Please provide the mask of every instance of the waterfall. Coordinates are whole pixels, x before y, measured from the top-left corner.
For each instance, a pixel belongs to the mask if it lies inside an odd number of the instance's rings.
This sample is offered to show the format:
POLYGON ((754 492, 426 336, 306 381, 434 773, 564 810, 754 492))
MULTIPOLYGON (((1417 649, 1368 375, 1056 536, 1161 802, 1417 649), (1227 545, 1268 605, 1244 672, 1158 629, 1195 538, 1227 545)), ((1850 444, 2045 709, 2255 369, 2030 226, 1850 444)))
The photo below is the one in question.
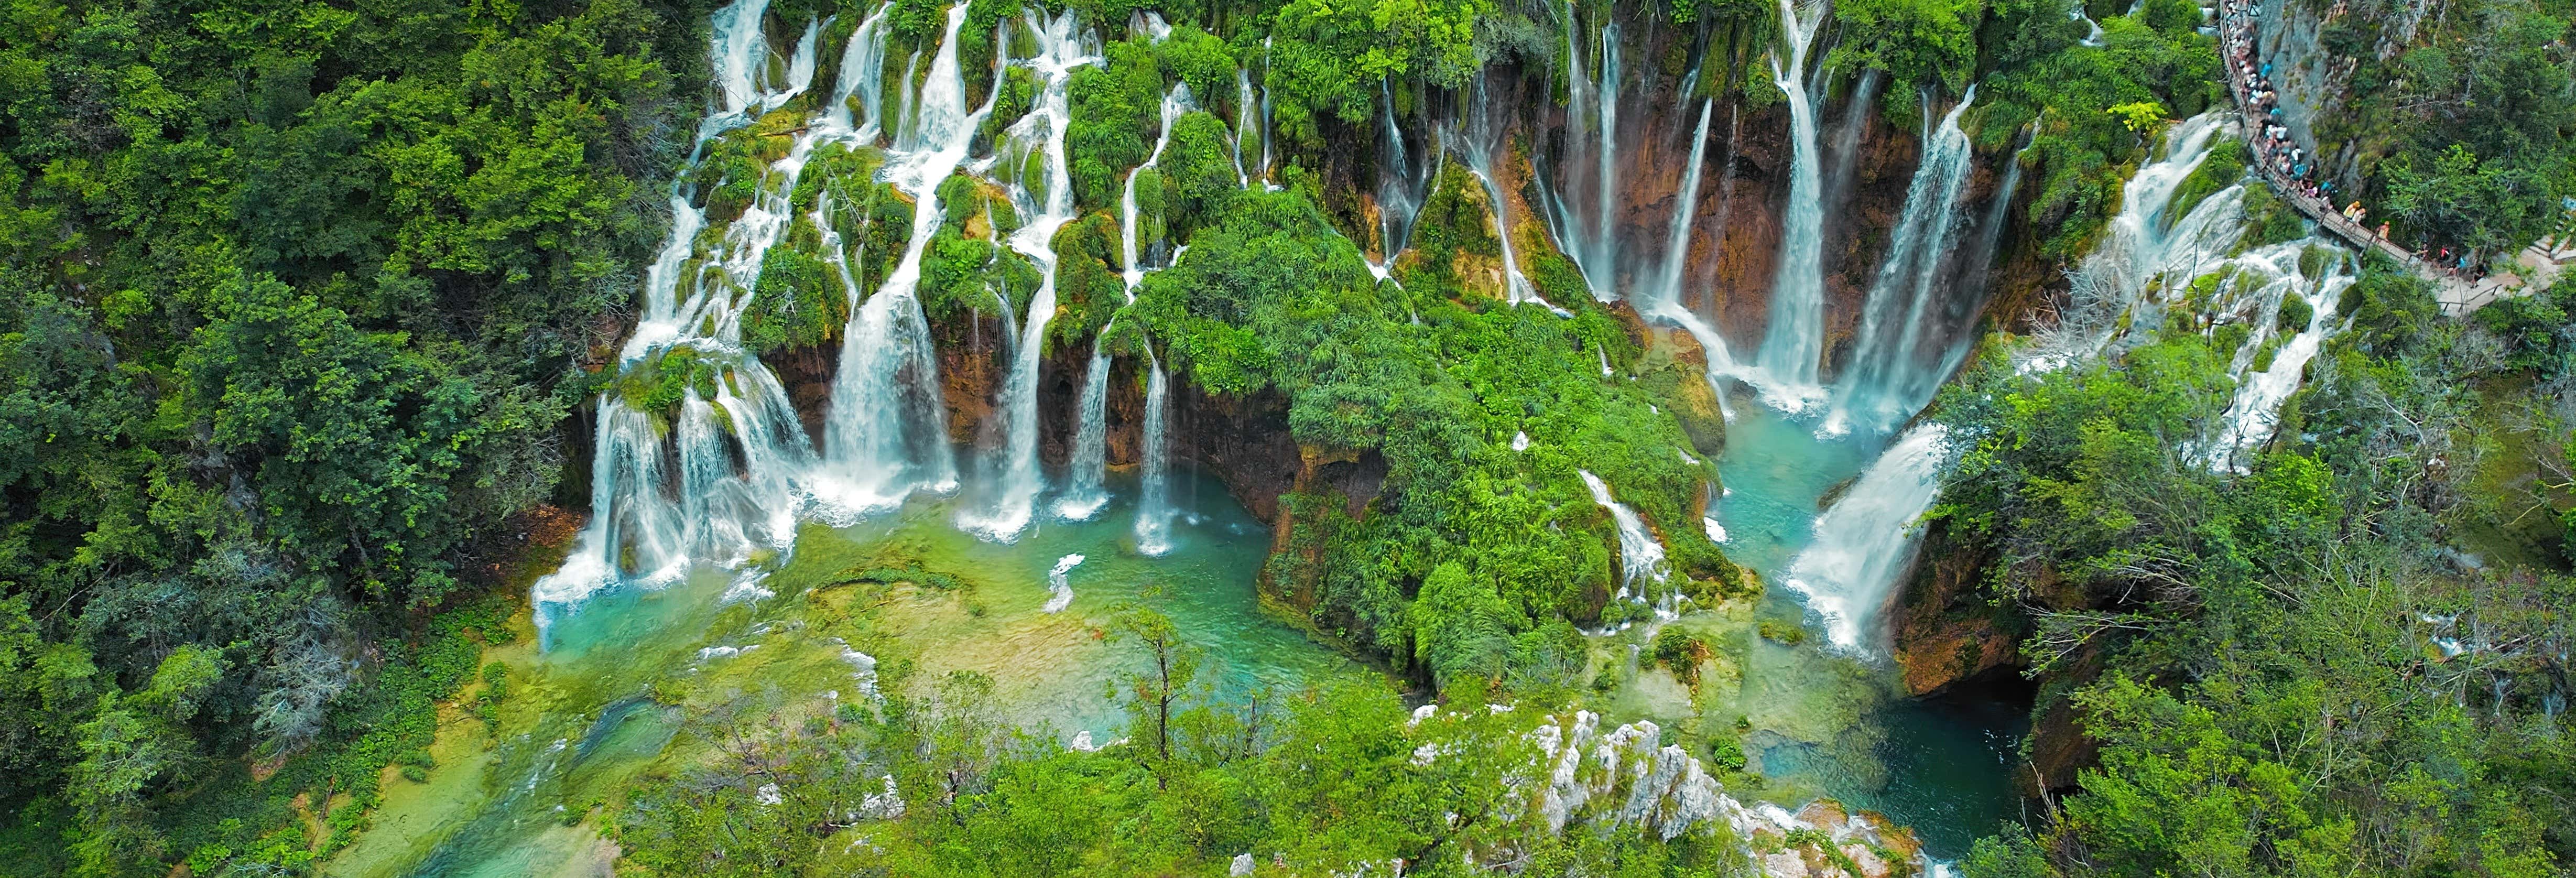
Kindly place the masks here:
POLYGON ((1597 299, 1606 300, 1615 296, 1614 288, 1617 253, 1615 231, 1617 139, 1617 109, 1620 81, 1619 31, 1613 16, 1607 14, 1599 36, 1601 59, 1598 74, 1600 79, 1597 108, 1599 147, 1595 152, 1596 166, 1595 194, 1596 208, 1592 261, 1585 264, 1585 273, 1597 299))
POLYGON ((1378 200, 1381 258, 1370 265, 1372 272, 1384 279, 1396 258, 1407 246, 1425 190, 1436 173, 1428 172, 1417 175, 1408 154, 1393 111, 1393 101, 1387 80, 1381 79, 1381 131, 1383 146, 1378 200))
POLYGON ((1937 497, 1949 450, 1945 426, 1925 423, 1910 430, 1868 468, 1842 498, 1816 520, 1814 541, 1793 559, 1785 583, 1807 597, 1809 606, 1824 617, 1832 644, 1846 649, 1863 648, 1865 628, 1876 623, 1897 582, 1909 565, 1917 532, 1913 525, 1937 497))
POLYGON ((1501 139, 1491 123, 1489 102, 1484 73, 1480 72, 1474 84, 1472 107, 1465 132, 1450 139, 1471 174, 1477 178, 1486 191, 1503 262, 1506 305, 1536 303, 1566 317, 1571 315, 1547 302, 1520 269, 1516 256, 1508 203, 1493 174, 1492 156, 1501 139))
MULTIPOLYGON (((1267 177, 1273 165, 1270 125, 1273 112, 1270 94, 1265 81, 1261 91, 1259 106, 1259 120, 1262 153, 1260 165, 1262 176, 1267 177)), ((1266 69, 1269 62, 1269 53, 1271 45, 1271 37, 1265 35, 1263 45, 1263 58, 1266 69)))
POLYGON ((1645 317, 1679 325, 1701 345, 1707 361, 1703 373, 1718 401, 1722 416, 1729 416, 1722 377, 1737 371, 1725 340, 1707 322, 1681 304, 1680 290, 1682 273, 1688 261, 1691 231, 1701 179, 1713 99, 1703 99, 1684 176, 1677 197, 1664 259, 1655 282, 1640 299, 1639 309, 1645 317))
POLYGON ((1169 463, 1167 417, 1168 378, 1158 359, 1149 346, 1147 350, 1150 369, 1145 402, 1140 471, 1140 496, 1134 528, 1140 554, 1159 557, 1171 550, 1170 525, 1173 514, 1169 494, 1168 477, 1169 463))
POLYGON ((1243 188, 1252 188, 1252 173, 1244 173, 1244 139, 1255 139, 1262 144, 1260 175, 1265 179, 1270 173, 1270 132, 1262 128, 1262 115, 1260 99, 1252 95, 1252 71, 1247 67, 1234 67, 1234 175, 1242 180, 1243 188))
POLYGON ((990 104, 970 112, 965 106, 965 86, 957 57, 959 32, 966 18, 967 3, 950 7, 943 40, 898 141, 912 146, 889 156, 884 179, 916 196, 913 224, 906 250, 878 290, 853 315, 845 330, 840 365, 832 386, 826 426, 826 472, 821 488, 839 520, 897 505, 916 489, 944 493, 957 486, 957 468, 948 441, 934 345, 917 296, 924 252, 944 216, 935 190, 960 164, 990 104))
MULTIPOLYGON (((1587 487, 1593 500, 1610 513, 1615 523, 1620 546, 1622 581, 1617 598, 1649 602, 1670 596, 1650 596, 1644 593, 1647 589, 1660 589, 1667 575, 1665 548, 1646 529, 1640 516, 1627 506, 1616 501, 1605 483, 1587 470, 1578 470, 1578 474, 1587 487)), ((1670 607, 1658 602, 1658 610, 1669 611, 1670 607)))
POLYGON ((1951 286, 1942 282, 1966 181, 1972 169, 1972 146, 1959 125, 1960 116, 1974 103, 1974 85, 1962 100, 1948 112, 1924 142, 1922 155, 1894 230, 1889 251, 1868 294, 1857 342, 1824 429, 1829 434, 1842 432, 1855 424, 1876 434, 1890 431, 1924 404, 1946 376, 1924 361, 1925 325, 1936 321, 1931 306, 1951 286))
MULTIPOLYGON (((1741 136, 1741 103, 1731 101, 1729 133, 1720 166, 1721 175, 1719 204, 1713 224, 1718 239, 1712 244, 1712 250, 1722 252, 1722 246, 1731 228, 1731 220, 1736 180, 1737 153, 1736 146, 1741 136)), ((1700 303, 1704 320, 1715 317, 1717 303, 1714 289, 1707 288, 1700 303)), ((1716 266, 1712 260, 1711 270, 1716 266)))
POLYGON ((1982 307, 1990 287, 1987 276, 2000 245, 2003 231, 2008 227, 2011 209, 2023 172, 2021 159, 2036 139, 2037 126, 2027 127, 2022 145, 2006 161, 2005 173, 1980 222, 1978 236, 1968 255, 1970 262, 1958 275, 1959 281, 1977 292, 1972 305, 1955 299, 1950 317, 1955 325, 1972 318, 1982 307))
POLYGON ((1826 0, 1811 0, 1803 18, 1793 0, 1779 0, 1782 25, 1791 54, 1784 65, 1776 49, 1771 57, 1774 82, 1786 95, 1791 117, 1793 151, 1790 191, 1768 325, 1758 360, 1771 385, 1766 395, 1778 406, 1795 412, 1823 394, 1817 386, 1824 331, 1821 237, 1822 218, 1816 121, 1803 76, 1812 42, 1825 17, 1826 0))
POLYGON ((1135 199, 1136 175, 1146 168, 1157 167, 1160 156, 1168 145, 1172 128, 1178 118, 1196 108, 1187 83, 1178 83, 1166 96, 1160 106, 1160 131, 1155 145, 1145 162, 1129 173, 1124 186, 1121 205, 1123 274, 1130 302, 1145 271, 1140 261, 1138 215, 1135 199))
MULTIPOLYGON (((618 374, 647 385, 675 369, 692 375, 671 407, 647 410, 627 391, 605 392, 595 405, 592 512, 563 565, 531 586, 540 632, 593 593, 622 583, 656 587, 677 581, 698 564, 736 570, 735 593, 755 591, 760 577, 792 548, 796 519, 812 502, 816 454, 781 384, 762 362, 740 346, 740 322, 766 253, 793 223, 792 197, 802 170, 818 145, 847 135, 845 126, 812 126, 797 135, 786 154, 764 170, 755 200, 703 255, 698 248, 707 221, 680 179, 671 191, 672 229, 645 276, 644 311, 619 357, 618 374)), ((780 83, 766 83, 769 48, 758 30, 766 0, 739 0, 711 18, 710 53, 720 101, 699 130, 700 145, 810 86, 820 23, 810 24, 780 83)), ((828 217, 828 201, 816 213, 828 217)))
POLYGON ((2208 456, 2212 469, 2231 470, 2239 456, 2256 449, 2270 439, 2277 428, 2280 406, 2298 386, 2305 367, 2334 329, 2335 310, 2343 289, 2356 282, 2350 254, 2328 239, 2312 238, 2255 249, 2230 261, 2231 275, 2214 299, 2213 311, 2253 312, 2255 330, 2232 357, 2231 370, 2239 385, 2208 456), (2278 327, 2275 316, 2288 297, 2303 299, 2311 316, 2303 325, 2285 330, 2278 327), (2322 248, 2332 253, 2311 277, 2312 248, 2322 248), (2278 342, 2266 369, 2254 369, 2261 350, 2278 342))
POLYGON ((881 3, 854 31, 840 63, 840 82, 834 93, 826 115, 827 124, 855 130, 854 139, 863 143, 873 143, 882 133, 882 71, 888 30, 886 20, 893 3, 881 3), (853 122, 849 102, 855 96, 860 103, 861 117, 853 122))
POLYGON ((1044 82, 1034 108, 1009 129, 1014 143, 1043 142, 1044 194, 1031 204, 1025 179, 1016 184, 1014 200, 1027 222, 1009 238, 1010 247, 1028 256, 1042 274, 1027 310, 996 411, 1004 437, 997 468, 999 477, 992 509, 960 518, 962 525, 988 539, 1009 540, 1025 529, 1033 518, 1036 498, 1045 486, 1038 459, 1037 387, 1047 328, 1056 310, 1056 256, 1051 245, 1056 232, 1075 215, 1065 141, 1070 119, 1068 88, 1072 70, 1094 60, 1083 55, 1070 10, 1048 21, 1033 10, 1024 14, 1040 48, 1031 65, 1044 82))
MULTIPOLYGON (((767 10, 768 0, 736 0, 711 16, 712 71, 719 100, 716 116, 740 116, 755 109, 761 98, 760 79, 764 78, 769 50, 760 24, 767 10)), ((748 119, 730 120, 735 125, 748 119)))
POLYGON ((773 94, 767 95, 762 102, 763 109, 773 109, 802 94, 810 85, 817 68, 817 44, 820 30, 826 19, 809 19, 796 48, 790 57, 785 88, 773 94))
POLYGON ((1080 521, 1089 519, 1106 505, 1108 497, 1105 487, 1105 397, 1111 360, 1101 346, 1099 337, 1095 337, 1077 407, 1076 439, 1069 467, 1069 483, 1056 508, 1057 515, 1067 520, 1080 521))
MULTIPOLYGON (((1237 67, 1237 77, 1236 118, 1232 141, 1233 162, 1239 178, 1239 186, 1249 188, 1251 176, 1247 171, 1244 156, 1244 142, 1247 137, 1260 137, 1259 129, 1260 121, 1257 111, 1257 101, 1249 77, 1247 68, 1237 67)), ((1266 167, 1261 170, 1266 174, 1266 167)))
POLYGON ((2199 166, 2227 122, 2224 111, 2213 110, 2188 119, 2166 133, 2163 156, 2142 165, 2123 188, 2121 208, 2108 225, 2102 244, 2070 274, 2070 302, 2056 325, 2042 332, 2040 342, 2019 364, 2024 371, 2052 369, 2088 360, 2105 349, 2119 334, 2122 327, 2140 322, 2121 319, 2140 304, 2148 282, 2162 276, 2171 284, 2187 283, 2233 248, 2241 233, 2238 186, 2208 197, 2177 221, 2167 216, 2167 209, 2181 183, 2199 166))
POLYGON ((1550 193, 1548 200, 1560 249, 1575 263, 1597 300, 1608 301, 1616 297, 1617 247, 1615 213, 1617 198, 1617 107, 1621 74, 1618 25, 1606 19, 1595 35, 1600 56, 1596 80, 1585 79, 1578 12, 1569 0, 1565 10, 1568 66, 1568 127, 1578 129, 1567 136, 1567 168, 1591 171, 1592 177, 1567 179, 1564 193, 1550 193), (1586 218, 1571 200, 1591 195, 1593 215, 1586 218), (1591 137, 1588 141, 1579 128, 1589 122, 1591 137))

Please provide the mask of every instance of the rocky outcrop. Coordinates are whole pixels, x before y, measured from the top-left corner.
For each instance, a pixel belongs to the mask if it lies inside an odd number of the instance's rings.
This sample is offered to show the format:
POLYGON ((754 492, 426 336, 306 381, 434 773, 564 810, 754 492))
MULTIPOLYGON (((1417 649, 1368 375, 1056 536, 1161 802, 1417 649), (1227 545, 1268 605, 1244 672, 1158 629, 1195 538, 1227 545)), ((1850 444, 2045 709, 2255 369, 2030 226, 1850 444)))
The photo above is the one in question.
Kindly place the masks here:
POLYGON ((2021 665, 2015 637, 2005 630, 2006 609, 1989 606, 1975 588, 1996 556, 1991 550, 1968 541, 1951 539, 1945 522, 1934 522, 1926 531, 1914 572, 1890 612, 1894 656, 1907 694, 1921 697, 1940 693, 1961 682, 1998 673, 2017 673, 2021 665))
MULTIPOLYGON (((1928 865, 1913 834, 1873 812, 1852 813, 1830 798, 1813 801, 1793 813, 1779 805, 1734 799, 1682 746, 1662 743, 1663 730, 1653 721, 1641 721, 1602 731, 1598 715, 1578 710, 1570 717, 1549 716, 1526 737, 1539 751, 1531 776, 1513 778, 1513 785, 1535 793, 1534 817, 1553 835, 1579 823, 1608 824, 1612 831, 1633 830, 1670 840, 1717 823, 1741 842, 1751 865, 1767 878, 1889 878, 1920 874, 1928 865)), ((1415 724, 1431 721, 1437 709, 1429 705, 1415 712, 1415 724)), ((1499 866, 1513 850, 1487 852, 1486 861, 1499 866)), ((1428 758, 1438 758, 1437 747, 1429 749, 1428 758)))

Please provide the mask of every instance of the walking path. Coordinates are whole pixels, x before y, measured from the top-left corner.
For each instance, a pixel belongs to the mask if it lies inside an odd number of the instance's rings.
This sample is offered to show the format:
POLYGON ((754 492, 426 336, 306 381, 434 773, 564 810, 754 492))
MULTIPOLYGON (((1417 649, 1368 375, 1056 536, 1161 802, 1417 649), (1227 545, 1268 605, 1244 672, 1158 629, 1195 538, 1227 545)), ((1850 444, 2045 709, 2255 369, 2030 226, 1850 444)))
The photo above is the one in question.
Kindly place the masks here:
POLYGON ((2517 273, 2501 272, 2473 281, 2415 255, 2341 213, 2314 182, 2313 151, 2293 140, 2287 127, 2272 125, 2275 104, 2255 40, 2254 16, 2259 14, 2259 0, 2221 0, 2221 46, 2230 94, 2239 107, 2240 135, 2254 154, 2254 167, 2280 196, 2296 210, 2357 248, 2377 251, 2406 266, 2435 286, 2438 299, 2449 314, 2464 315, 2492 302, 2546 288, 2561 270, 2576 261, 2576 247, 2563 236, 2552 246, 2536 243, 2516 255, 2516 262, 2533 271, 2533 282, 2528 284, 2517 273))

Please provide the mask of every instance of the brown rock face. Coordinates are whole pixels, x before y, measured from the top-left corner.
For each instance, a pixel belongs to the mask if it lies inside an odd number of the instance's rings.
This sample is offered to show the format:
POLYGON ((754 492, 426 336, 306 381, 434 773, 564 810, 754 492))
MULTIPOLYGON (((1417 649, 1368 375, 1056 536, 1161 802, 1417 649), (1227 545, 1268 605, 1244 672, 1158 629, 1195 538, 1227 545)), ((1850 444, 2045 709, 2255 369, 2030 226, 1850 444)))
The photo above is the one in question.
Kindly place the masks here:
MULTIPOLYGON (((1695 200, 1679 205, 1704 100, 1681 91, 1687 67, 1639 70, 1635 59, 1662 58, 1687 49, 1693 34, 1634 22, 1622 53, 1631 67, 1618 101, 1610 227, 1616 244, 1607 282, 1621 296, 1633 296, 1662 284, 1678 208, 1693 212, 1678 278, 1680 301, 1716 326, 1737 361, 1752 359, 1768 322, 1795 151, 1786 104, 1754 107, 1732 93, 1706 105, 1709 121, 1695 200)), ((1818 108, 1821 191, 1827 218, 1822 240, 1827 344, 1826 376, 1845 357, 1910 183, 1920 143, 1916 134, 1890 123, 1875 101, 1856 107, 1850 82, 1829 91, 1818 108)), ((1537 185, 1526 190, 1542 209, 1561 203, 1590 222, 1597 211, 1599 166, 1592 120, 1569 117, 1568 108, 1552 97, 1542 71, 1497 71, 1489 82, 1505 82, 1496 99, 1512 107, 1537 185)))
POLYGON ((1891 611, 1895 656, 1907 693, 1916 696, 1937 694, 1960 682, 1998 672, 2013 673, 2021 666, 2015 639, 1998 626, 1997 611, 1975 596, 1973 587, 1994 559, 1992 550, 1949 538, 1946 525, 1937 522, 1927 529, 1915 571, 1891 611))

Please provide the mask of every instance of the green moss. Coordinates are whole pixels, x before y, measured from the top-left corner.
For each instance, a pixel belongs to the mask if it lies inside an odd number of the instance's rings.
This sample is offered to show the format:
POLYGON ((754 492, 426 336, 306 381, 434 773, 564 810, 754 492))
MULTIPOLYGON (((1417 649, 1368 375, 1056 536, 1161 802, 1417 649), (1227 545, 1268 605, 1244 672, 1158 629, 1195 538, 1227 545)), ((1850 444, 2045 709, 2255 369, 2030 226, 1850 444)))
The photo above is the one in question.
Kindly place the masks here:
POLYGON ((1805 628, 1800 623, 1778 620, 1766 619, 1759 622, 1757 632, 1761 638, 1786 645, 1797 645, 1803 643, 1807 635, 1805 628))
POLYGON ((2219 139, 2208 147, 2206 156, 2190 175, 2178 184, 2161 218, 2167 228, 2186 216, 2205 199, 2244 179, 2249 150, 2240 140, 2229 137, 2219 139))

